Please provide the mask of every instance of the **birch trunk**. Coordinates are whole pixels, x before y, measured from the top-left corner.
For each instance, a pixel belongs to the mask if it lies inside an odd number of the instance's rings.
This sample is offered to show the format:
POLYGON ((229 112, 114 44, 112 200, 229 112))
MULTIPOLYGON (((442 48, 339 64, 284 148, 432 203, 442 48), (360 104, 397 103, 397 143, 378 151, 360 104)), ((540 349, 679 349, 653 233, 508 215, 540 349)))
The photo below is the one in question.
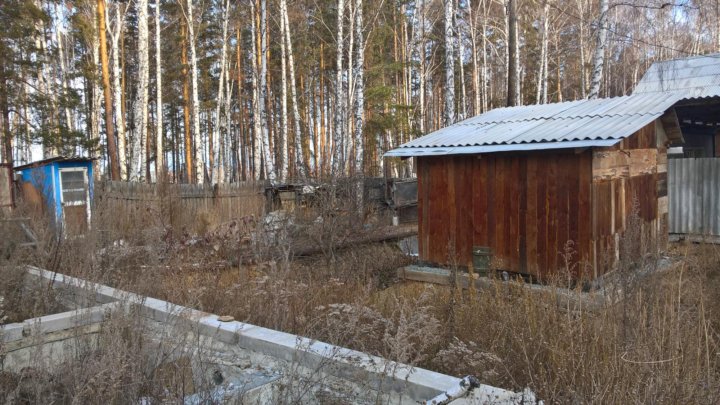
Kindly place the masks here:
MULTIPOLYGON (((461 11, 459 2, 454 5, 458 9, 454 14, 456 21, 454 25, 456 27, 457 33, 456 31, 458 50, 458 59, 460 75, 461 103, 459 111, 461 115, 460 120, 467 118, 467 108, 466 89, 464 65, 464 58, 465 50, 464 43, 463 30, 460 29, 461 25, 456 23, 461 11)), ((464 18, 459 18, 464 21, 467 22, 464 18)))
POLYGON ((285 38, 285 33, 287 29, 284 17, 284 0, 281 0, 280 8, 281 54, 281 103, 280 156, 280 163, 279 178, 282 182, 287 178, 288 170, 288 135, 287 80, 287 48, 285 38))
POLYGON ((137 0, 136 4, 138 8, 137 12, 138 22, 138 71, 137 92, 136 96, 134 118, 134 134, 132 144, 132 153, 131 176, 130 180, 141 182, 145 181, 146 165, 146 151, 145 142, 147 142, 148 104, 149 60, 148 6, 148 0, 137 0))
POLYGON ((444 0, 444 33, 445 55, 445 100, 444 125, 449 126, 455 122, 455 113, 454 109, 455 99, 454 60, 454 28, 453 23, 454 21, 453 0, 444 0))
POLYGON ((121 33, 124 28, 124 16, 125 12, 120 4, 116 4, 114 18, 115 22, 114 26, 111 30, 112 42, 112 52, 111 56, 112 62, 113 84, 113 98, 115 118, 115 126, 117 130, 117 141, 119 172, 119 180, 128 180, 126 156, 125 121, 123 110, 123 103, 121 79, 122 74, 120 66, 120 39, 121 33))
POLYGON ((507 106, 516 106, 518 103, 518 67, 517 63, 518 59, 517 50, 517 17, 516 0, 508 0, 507 4, 508 26, 508 73, 507 106))
MULTIPOLYGON (((354 169, 355 176, 362 177, 363 173, 364 139, 363 141, 364 117, 364 51, 363 14, 363 7, 362 0, 355 0, 355 31, 356 53, 353 72, 355 87, 355 109, 354 142, 355 146, 354 169)), ((362 199, 362 188, 359 193, 359 198, 362 199)))
POLYGON ((598 20, 598 22, 595 53, 593 59, 593 70, 589 93, 588 96, 589 99, 595 99, 599 97, 603 74, 605 58, 605 53, 607 34, 607 26, 608 0, 600 0, 599 6, 600 14, 598 20))
POLYGON ((541 45, 539 67, 537 75, 536 96, 536 104, 543 104, 547 103, 547 71, 548 59, 547 55, 548 51, 548 30, 549 8, 548 0, 544 0, 543 11, 541 25, 541 45))
POLYGON ((365 45, 363 27, 363 4, 362 0, 355 0, 355 29, 356 55, 354 59, 354 63, 355 107, 354 142, 355 148, 354 165, 354 174, 357 178, 356 189, 356 203, 361 218, 364 212, 364 180, 363 182, 364 168, 363 160, 364 154, 364 141, 363 137, 364 121, 364 49, 365 45))
POLYGON ((418 106, 420 110, 420 116, 417 123, 421 134, 425 133, 425 41, 425 2, 422 0, 418 0, 415 5, 413 21, 412 48, 410 55, 415 55, 419 63, 415 69, 415 64, 410 65, 411 72, 414 69, 418 82, 418 106))
MULTIPOLYGON (((299 106, 296 85, 296 79, 294 57, 290 31, 286 0, 281 0, 282 16, 285 26, 285 40, 287 48, 290 79, 290 84, 293 112, 293 125, 295 142, 296 174, 302 178, 307 177, 307 172, 301 140, 301 132, 299 106)), ((316 158, 312 152, 313 148, 310 148, 311 153, 309 157, 312 162, 316 158)), ((313 145, 310 141, 308 145, 313 145)))
POLYGON ((473 114, 476 115, 480 113, 481 104, 480 91, 480 79, 478 58, 477 37, 477 22, 478 8, 473 11, 471 0, 468 4, 468 16, 470 25, 469 29, 471 41, 472 61, 472 72, 473 98, 473 114))
MULTIPOLYGON (((50 95, 49 99, 51 106, 51 112, 56 110, 56 102, 55 93, 52 88, 51 74, 49 70, 49 64, 43 64, 42 68, 37 71, 37 83, 38 91, 43 95, 50 95)), ((38 20, 35 24, 37 34, 35 38, 35 46, 44 57, 49 61, 50 57, 48 53, 45 24, 42 20, 38 20)), ((43 142, 43 158, 48 158, 57 154, 50 142, 43 142)), ((44 8, 39 0, 35 0, 34 5, 39 9, 44 8)), ((112 133, 112 114, 110 114, 110 122, 109 133, 112 133)), ((105 21, 105 12, 103 7, 102 16, 102 21, 105 21)), ((99 11, 98 13, 98 19, 100 19, 99 11)), ((108 149, 111 149, 109 144, 108 149)))
POLYGON ((211 183, 215 184, 220 181, 219 173, 220 169, 220 149, 219 145, 224 132, 222 130, 223 114, 222 109, 224 105, 224 96, 226 76, 228 31, 228 27, 230 0, 226 0, 224 5, 223 14, 223 31, 220 61, 220 74, 218 86, 216 109, 215 110, 215 119, 216 123, 214 128, 215 134, 213 138, 213 143, 215 143, 212 148, 214 156, 210 156, 213 162, 211 169, 211 183))
POLYGON ((336 50, 336 76, 335 99, 334 129, 333 144, 332 148, 333 152, 332 157, 332 174, 337 175, 341 174, 345 164, 343 155, 344 147, 345 111, 346 95, 344 85, 345 81, 343 77, 344 36, 343 27, 345 12, 345 4, 344 0, 338 0, 337 15, 336 50))
POLYGON ((187 16, 188 37, 190 53, 191 86, 192 90, 192 127, 193 137, 195 144, 195 174, 197 184, 203 184, 205 179, 204 166, 204 159, 203 155, 205 148, 204 140, 200 133, 200 125, 198 79, 197 60, 193 10, 193 0, 187 0, 187 16))
POLYGON ((223 126, 224 130, 223 135, 220 139, 221 141, 220 148, 222 159, 218 167, 218 177, 219 181, 230 182, 232 171, 227 170, 227 166, 233 164, 232 151, 228 146, 232 144, 230 137, 231 137, 230 114, 232 106, 232 95, 234 90, 232 81, 229 77, 231 69, 230 64, 230 60, 228 60, 226 70, 227 73, 225 83, 226 85, 224 101, 225 105, 224 104, 223 126))
POLYGON ((489 8, 488 6, 489 0, 483 0, 483 13, 482 36, 482 57, 481 78, 482 88, 481 107, 481 112, 487 111, 489 106, 489 100, 488 93, 489 91, 488 80, 487 40, 487 23, 489 15, 489 8))
MULTIPOLYGON (((102 97, 100 85, 100 81, 96 80, 91 80, 91 90, 92 96, 90 122, 91 139, 99 144, 100 136, 101 104, 102 102, 102 97)), ((94 69, 93 73, 97 75, 97 68, 101 66, 100 45, 98 31, 99 24, 96 17, 93 21, 93 27, 91 41, 91 53, 94 69)), ((98 164, 96 160, 94 163, 94 175, 99 180, 101 172, 98 170, 98 164)), ((93 7, 93 11, 92 15, 97 15, 96 4, 91 3, 89 7, 93 7)), ((97 152, 94 148, 91 153, 91 157, 97 157, 97 152)), ((101 76, 102 78, 102 68, 101 70, 101 76)))
POLYGON ((349 173, 353 165, 353 160, 350 152, 353 142, 353 133, 354 121, 351 117, 354 100, 354 79, 351 73, 354 65, 353 61, 354 57, 353 54, 355 50, 354 43, 354 25, 355 21, 354 10, 354 4, 351 0, 346 3, 349 26, 347 28, 348 36, 346 68, 344 72, 345 84, 347 89, 345 93, 346 97, 345 103, 346 109, 346 113, 344 117, 344 121, 346 126, 345 130, 345 136, 343 142, 343 149, 342 153, 344 166, 342 170, 349 173))
MULTIPOLYGON (((581 21, 579 24, 579 37, 580 59, 580 68, 581 90, 581 94, 582 98, 587 98, 587 84, 586 67, 585 44, 585 40, 584 23, 581 21)), ((584 20, 584 15, 583 0, 577 0, 578 10, 581 20, 584 20)))
POLYGON ((276 177, 275 168, 272 157, 272 152, 270 148, 270 143, 268 127, 266 99, 267 99, 267 77, 268 73, 267 62, 268 49, 267 32, 267 0, 260 0, 260 41, 261 45, 260 66, 260 90, 258 104, 260 111, 259 117, 261 122, 262 142, 263 156, 265 169, 266 179, 274 181, 276 177))
POLYGON ((262 141, 261 132, 262 131, 260 118, 259 95, 260 91, 259 84, 259 76, 258 67, 260 57, 257 31, 259 30, 259 16, 256 18, 257 11, 255 5, 255 0, 251 0, 251 12, 253 16, 253 28, 251 31, 252 53, 251 57, 252 65, 252 82, 253 94, 252 98, 253 116, 253 171, 254 180, 260 180, 261 168, 261 145, 262 141))
POLYGON ((716 31, 716 37, 715 50, 716 52, 720 52, 720 0, 715 0, 715 7, 716 23, 715 27, 716 31))
POLYGON ((155 0, 155 46, 156 68, 156 125, 155 144, 156 182, 163 181, 165 170, 164 164, 163 135, 163 112, 162 89, 162 69, 161 46, 161 24, 160 20, 161 8, 161 0, 155 0))
MULTIPOLYGON (((66 59, 64 43, 68 34, 63 34, 60 27, 55 27, 55 32, 59 63, 59 67, 58 78, 64 95, 66 94, 68 89, 68 81, 67 77, 68 63, 66 59)), ((66 105, 63 110, 64 110, 65 125, 71 132, 75 129, 73 112, 70 107, 66 105)), ((64 21, 65 17, 59 15, 60 11, 57 4, 55 4, 56 17, 64 21)))

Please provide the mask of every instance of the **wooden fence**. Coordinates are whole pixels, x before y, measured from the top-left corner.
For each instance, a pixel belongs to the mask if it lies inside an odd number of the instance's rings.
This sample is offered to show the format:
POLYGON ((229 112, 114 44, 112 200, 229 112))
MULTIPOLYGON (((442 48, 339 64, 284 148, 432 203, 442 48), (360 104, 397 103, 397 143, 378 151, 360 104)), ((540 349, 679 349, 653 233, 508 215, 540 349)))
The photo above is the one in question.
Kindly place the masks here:
POLYGON ((211 185, 177 184, 155 184, 109 181, 95 183, 95 197, 96 205, 101 204, 112 212, 130 212, 134 210, 150 208, 157 212, 162 212, 161 207, 163 203, 170 207, 175 216, 179 215, 190 220, 206 215, 212 216, 214 222, 224 222, 250 215, 258 216, 262 214, 265 201, 262 183, 249 182, 211 185))

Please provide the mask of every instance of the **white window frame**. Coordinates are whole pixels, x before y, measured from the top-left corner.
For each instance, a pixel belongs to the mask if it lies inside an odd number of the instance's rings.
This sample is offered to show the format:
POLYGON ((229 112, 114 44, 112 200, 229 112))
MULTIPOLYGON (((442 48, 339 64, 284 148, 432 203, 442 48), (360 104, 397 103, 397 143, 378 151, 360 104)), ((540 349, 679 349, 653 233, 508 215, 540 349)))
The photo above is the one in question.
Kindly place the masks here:
MULTIPOLYGON (((86 209, 87 229, 89 230, 91 226, 90 194, 90 190, 88 178, 88 169, 84 167, 76 167, 74 168, 59 168, 59 174, 58 178, 60 187, 60 197, 62 221, 63 228, 67 229, 65 218, 65 213, 64 208, 66 204, 64 200, 64 191, 62 178, 63 172, 83 172, 84 184, 84 190, 86 195, 85 202, 86 209)), ((67 202, 67 206, 78 206, 83 205, 81 202, 77 201, 67 202)), ((70 191, 78 191, 81 189, 67 189, 70 191)))

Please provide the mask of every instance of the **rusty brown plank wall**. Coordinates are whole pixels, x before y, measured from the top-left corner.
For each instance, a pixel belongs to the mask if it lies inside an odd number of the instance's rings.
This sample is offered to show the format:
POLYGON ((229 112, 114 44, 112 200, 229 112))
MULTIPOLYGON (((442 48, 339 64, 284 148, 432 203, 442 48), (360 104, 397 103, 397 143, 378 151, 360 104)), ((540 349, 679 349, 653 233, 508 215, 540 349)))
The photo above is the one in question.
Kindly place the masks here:
POLYGON ((519 155, 511 154, 474 155, 418 158, 420 258, 435 264, 465 266, 472 262, 472 245, 492 247, 497 268, 544 277, 566 267, 564 253, 567 242, 572 241, 572 257, 569 264, 574 272, 579 272, 578 263, 591 260, 590 238, 591 234, 590 222, 592 157, 589 151, 577 153, 572 151, 559 153, 539 152, 519 155))
POLYGON ((667 240, 667 165, 666 144, 657 140, 656 123, 651 123, 612 148, 598 148, 593 151, 592 193, 593 197, 592 212, 592 233, 593 265, 596 277, 614 269, 622 251, 623 240, 631 215, 637 215, 641 220, 639 232, 644 251, 632 254, 642 254, 657 248, 663 249, 667 240))

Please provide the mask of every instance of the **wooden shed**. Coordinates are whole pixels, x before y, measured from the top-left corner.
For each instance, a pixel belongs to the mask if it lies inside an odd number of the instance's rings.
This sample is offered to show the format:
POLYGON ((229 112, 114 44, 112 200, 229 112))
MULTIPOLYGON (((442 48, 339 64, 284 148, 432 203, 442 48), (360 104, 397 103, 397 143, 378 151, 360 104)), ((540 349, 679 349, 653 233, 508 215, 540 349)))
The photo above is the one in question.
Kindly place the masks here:
POLYGON ((576 278, 580 273, 595 278, 613 269, 622 251, 637 255, 663 248, 667 240, 667 145, 681 135, 672 106, 683 97, 670 93, 664 93, 497 109, 437 131, 392 150, 386 156, 415 157, 417 162, 419 218, 419 254, 422 261, 439 265, 478 266, 478 256, 491 256, 491 269, 529 275, 541 280, 569 269, 576 278), (631 222, 638 224, 632 240, 636 249, 623 249, 623 236, 631 222))
POLYGON ((18 176, 18 181, 24 200, 48 216, 58 235, 71 236, 83 234, 90 226, 91 221, 93 190, 93 159, 82 157, 69 157, 57 156, 13 168, 18 176))

